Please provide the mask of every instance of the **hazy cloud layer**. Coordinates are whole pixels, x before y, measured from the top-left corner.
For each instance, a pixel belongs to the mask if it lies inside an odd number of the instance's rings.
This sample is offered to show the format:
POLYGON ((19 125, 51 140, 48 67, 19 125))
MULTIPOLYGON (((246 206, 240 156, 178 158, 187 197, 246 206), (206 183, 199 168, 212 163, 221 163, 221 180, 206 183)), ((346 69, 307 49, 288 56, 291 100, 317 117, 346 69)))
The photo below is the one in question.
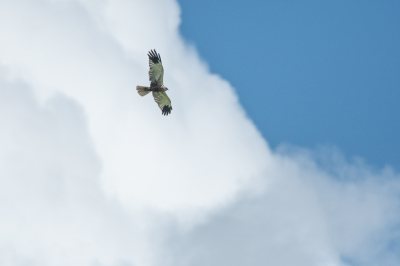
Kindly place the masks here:
POLYGON ((275 156, 277 164, 269 176, 270 184, 266 192, 257 197, 238 200, 238 202, 212 215, 209 223, 199 226, 188 234, 173 236, 167 246, 174 246, 174 256, 171 265, 352 265, 396 265, 400 262, 399 199, 400 186, 398 178, 394 176, 390 169, 375 172, 362 165, 337 162, 341 157, 336 152, 326 152, 317 156, 329 157, 332 164, 329 173, 316 166, 315 159, 306 152, 302 151, 288 156, 286 152, 275 156))
POLYGON ((230 84, 210 73, 193 48, 185 44, 179 34, 179 7, 175 1, 16 0, 0 2, 0 116, 0 265, 323 265, 395 265, 400 263, 399 227, 400 179, 391 169, 375 170, 359 162, 347 163, 335 152, 312 153, 306 150, 292 150, 285 148, 273 153, 243 111, 230 84), (169 87, 174 110, 170 116, 164 118, 150 96, 142 98, 136 94, 135 85, 148 85, 146 52, 155 47, 161 54, 165 71, 164 83, 169 87))

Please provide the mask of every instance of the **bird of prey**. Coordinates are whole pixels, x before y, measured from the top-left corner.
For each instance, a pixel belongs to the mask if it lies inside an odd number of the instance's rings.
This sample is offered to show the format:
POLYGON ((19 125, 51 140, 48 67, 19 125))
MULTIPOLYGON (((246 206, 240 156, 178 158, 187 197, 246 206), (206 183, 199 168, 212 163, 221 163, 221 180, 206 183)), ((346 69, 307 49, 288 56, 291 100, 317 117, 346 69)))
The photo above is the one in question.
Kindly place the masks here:
POLYGON ((167 115, 171 113, 172 108, 171 101, 165 92, 169 89, 163 85, 163 78, 164 70, 163 68, 160 54, 157 53, 155 49, 148 52, 149 62, 149 66, 150 68, 149 73, 150 87, 141 86, 137 86, 136 88, 140 96, 144 96, 151 92, 152 92, 155 101, 158 105, 161 110, 163 115, 167 115))

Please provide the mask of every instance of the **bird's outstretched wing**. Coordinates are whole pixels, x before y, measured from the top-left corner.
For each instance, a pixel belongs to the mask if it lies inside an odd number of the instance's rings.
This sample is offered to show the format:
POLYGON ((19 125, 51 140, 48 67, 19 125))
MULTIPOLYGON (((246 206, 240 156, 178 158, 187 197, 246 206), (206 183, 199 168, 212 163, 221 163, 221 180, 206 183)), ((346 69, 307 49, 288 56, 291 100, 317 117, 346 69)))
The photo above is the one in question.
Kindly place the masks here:
POLYGON ((149 68, 150 66, 149 75, 149 79, 152 84, 159 85, 159 86, 163 85, 163 76, 164 72, 161 59, 160 54, 157 53, 156 50, 152 50, 148 53, 149 61, 149 68))
POLYGON ((171 101, 166 92, 156 92, 152 91, 153 95, 155 101, 158 105, 161 110, 163 115, 167 115, 171 113, 172 108, 171 101))

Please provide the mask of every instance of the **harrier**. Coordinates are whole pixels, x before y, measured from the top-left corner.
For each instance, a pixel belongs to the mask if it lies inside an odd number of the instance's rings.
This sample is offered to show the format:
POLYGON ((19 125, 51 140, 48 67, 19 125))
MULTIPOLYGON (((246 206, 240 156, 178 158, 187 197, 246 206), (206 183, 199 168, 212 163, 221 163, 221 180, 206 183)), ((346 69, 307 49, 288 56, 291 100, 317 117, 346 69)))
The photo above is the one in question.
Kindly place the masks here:
POLYGON ((151 92, 152 92, 155 101, 158 105, 161 110, 163 115, 167 115, 171 113, 172 108, 171 101, 165 92, 169 89, 163 85, 163 77, 164 71, 161 60, 160 54, 157 53, 156 50, 152 50, 148 53, 149 61, 149 66, 150 68, 149 73, 150 87, 141 86, 137 86, 136 88, 140 96, 144 96, 151 92))

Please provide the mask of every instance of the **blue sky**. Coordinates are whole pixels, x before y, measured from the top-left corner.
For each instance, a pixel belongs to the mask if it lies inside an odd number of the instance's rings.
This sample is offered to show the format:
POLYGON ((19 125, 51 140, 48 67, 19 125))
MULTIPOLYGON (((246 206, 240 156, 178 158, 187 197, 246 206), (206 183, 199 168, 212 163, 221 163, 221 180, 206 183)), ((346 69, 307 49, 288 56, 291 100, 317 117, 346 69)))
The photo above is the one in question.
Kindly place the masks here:
POLYGON ((284 0, 262 1, 191 1, 179 0, 182 11, 181 33, 198 49, 200 54, 207 62, 212 72, 219 74, 231 82, 247 112, 272 147, 285 143, 312 148, 322 145, 336 145, 347 157, 362 156, 368 163, 379 167, 389 164, 400 170, 400 2, 392 0, 386 1, 288 1, 284 0))

